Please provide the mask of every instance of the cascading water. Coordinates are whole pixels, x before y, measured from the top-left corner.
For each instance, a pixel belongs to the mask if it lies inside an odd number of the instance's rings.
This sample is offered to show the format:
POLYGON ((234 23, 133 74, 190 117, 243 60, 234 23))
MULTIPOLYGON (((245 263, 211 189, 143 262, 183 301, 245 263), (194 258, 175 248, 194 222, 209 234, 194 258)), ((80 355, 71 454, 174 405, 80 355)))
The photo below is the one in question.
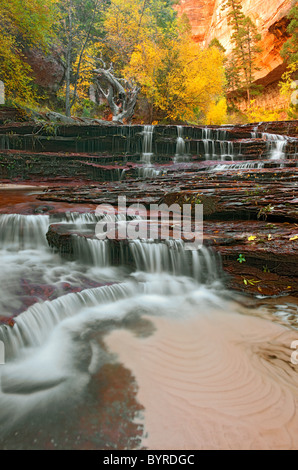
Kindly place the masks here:
POLYGON ((154 126, 152 125, 144 125, 143 136, 142 157, 142 161, 147 164, 151 164, 151 160, 153 155, 153 149, 152 151, 153 145, 153 140, 154 126))
MULTIPOLYGON (((256 405, 266 423, 263 437, 272 418, 274 429, 278 429, 277 402, 288 393, 290 405, 285 414, 285 419, 293 419, 292 381, 286 390, 292 369, 288 366, 288 374, 281 373, 281 385, 272 382, 272 377, 279 376, 265 354, 271 358, 279 336, 289 345, 285 330, 243 311, 222 286, 220 259, 206 247, 196 251, 187 251, 182 240, 169 240, 158 243, 147 240, 123 240, 123 257, 114 258, 115 246, 120 240, 107 241, 70 234, 75 261, 62 261, 59 255, 48 248, 45 235, 51 222, 74 225, 78 232, 102 219, 95 214, 66 213, 53 216, 0 215, 0 248, 2 263, 0 274, 0 314, 9 318, 13 310, 18 312, 13 327, 4 324, 0 328, 0 340, 5 346, 6 366, 0 366, 0 444, 2 448, 96 448, 118 448, 120 440, 128 434, 124 447, 130 449, 147 447, 157 448, 157 442, 146 444, 146 437, 160 439, 165 434, 171 448, 177 448, 179 443, 163 429, 163 423, 171 420, 173 430, 186 420, 195 423, 188 437, 191 447, 196 445, 198 434, 203 426, 202 436, 208 435, 202 416, 211 412, 225 420, 223 425, 234 436, 235 414, 240 407, 239 415, 245 422, 243 433, 255 442, 255 426, 251 424, 256 405), (133 408, 136 390, 140 390, 140 400, 150 399, 145 408, 133 408), (153 421, 147 418, 151 403, 158 406, 153 421), (157 421, 159 431, 151 430, 150 423, 157 421), (140 361, 135 370, 129 361, 140 361), (43 288, 47 291, 45 297, 38 296, 43 288), (147 374, 144 387, 140 374, 147 374), (26 307, 28 296, 35 301, 26 307), (271 393, 262 395, 264 389, 271 393), (251 401, 244 400, 247 395, 251 401)), ((127 216, 118 216, 119 223, 127 223, 127 216)), ((214 416, 210 418, 213 427, 214 416)))
POLYGON ((196 251, 189 251, 185 250, 184 242, 180 240, 169 240, 163 243, 155 243, 147 241, 137 240, 132 240, 129 246, 131 255, 138 271, 146 271, 150 273, 160 273, 167 272, 176 275, 188 276, 193 278, 200 282, 211 282, 216 280, 219 276, 220 271, 219 266, 218 259, 213 255, 204 247, 200 250, 196 251))
POLYGON ((176 148, 176 154, 177 156, 181 156, 185 155, 185 141, 183 137, 183 126, 177 126, 177 132, 178 134, 176 148))
POLYGON ((10 143, 9 136, 5 135, 1 135, 3 136, 0 136, 0 150, 9 150, 10 148, 10 143))
POLYGON ((186 143, 183 137, 183 126, 177 126, 177 135, 176 148, 176 152, 174 160, 174 162, 189 161, 189 156, 187 155, 186 148, 186 143))
POLYGON ((225 160, 229 159, 233 161, 234 159, 234 145, 232 141, 221 141, 220 144, 220 159, 224 161, 225 160))
POLYGON ((285 159, 286 157, 286 148, 288 140, 285 136, 280 135, 276 134, 262 133, 262 138, 266 140, 267 146, 267 152, 270 160, 274 160, 285 159))
POLYGON ((241 163, 225 164, 219 164, 209 168, 212 171, 220 171, 237 170, 256 169, 260 169, 264 168, 264 162, 253 162, 250 161, 241 163))
POLYGON ((108 248, 108 240, 99 240, 82 237, 73 236, 75 241, 73 242, 74 248, 74 254, 76 259, 81 260, 89 264, 100 267, 106 267, 110 265, 110 254, 108 248))
POLYGON ((209 147, 209 143, 211 139, 211 129, 207 128, 203 128, 205 129, 202 129, 202 138, 204 147, 204 151, 206 160, 210 159, 209 147))
MULTIPOLYGON (((221 130, 209 128, 202 128, 202 137, 204 152, 205 159, 207 160, 211 159, 224 161, 229 160, 233 161, 237 155, 235 151, 234 142, 231 140, 227 140, 228 134, 228 130, 221 130)), ((240 146, 238 156, 241 156, 241 144, 240 146)))
POLYGON ((22 348, 27 346, 34 347, 42 345, 51 331, 62 321, 67 318, 77 315, 82 309, 93 307, 133 296, 136 286, 134 282, 125 283, 85 290, 79 293, 70 294, 61 297, 52 301, 47 301, 41 304, 37 303, 18 316, 15 327, 11 330, 4 327, 0 328, 0 339, 6 344, 6 359, 17 357, 22 353, 22 348))
MULTIPOLYGON (((21 417, 40 412, 37 402, 51 407, 57 400, 62 403, 68 394, 67 390, 79 390, 79 395, 88 382, 93 369, 97 370, 106 354, 89 337, 89 331, 106 333, 118 327, 124 327, 137 319, 142 312, 152 315, 162 311, 168 312, 171 305, 177 305, 177 301, 193 295, 206 296, 218 277, 218 263, 212 254, 206 248, 196 252, 185 251, 183 242, 174 240, 163 243, 153 243, 137 240, 130 241, 123 261, 135 266, 136 273, 131 269, 130 279, 123 282, 120 266, 111 275, 112 285, 84 289, 83 285, 89 277, 89 282, 105 278, 103 272, 111 265, 113 244, 105 240, 90 239, 73 235, 73 248, 76 262, 61 261, 58 255, 52 252, 45 244, 45 234, 51 219, 47 216, 30 216, 6 215, 0 217, 2 258, 7 261, 7 272, 3 272, 7 279, 13 273, 13 263, 18 266, 20 278, 33 285, 38 282, 40 287, 45 283, 48 289, 66 282, 76 291, 65 295, 62 289, 53 300, 38 301, 16 317, 14 327, 0 326, 0 340, 5 345, 6 367, 0 371, 0 406, 1 440, 21 417), (15 249, 12 253, 6 252, 7 244, 15 249), (41 394, 39 400, 35 401, 36 393, 41 394), (68 383, 69 388, 64 388, 63 383, 68 383), (82 382, 83 375, 87 380, 82 382), (18 406, 15 401, 17 395, 18 406)), ((99 219, 95 214, 70 213, 56 216, 60 223, 76 225, 78 229, 99 219)), ((8 295, 18 297, 18 292, 11 291, 8 295)), ((194 296, 191 305, 198 300, 194 296)))
POLYGON ((166 170, 161 169, 157 169, 155 168, 151 165, 147 166, 141 167, 138 168, 138 176, 139 178, 148 179, 157 177, 166 174, 166 170))
POLYGON ((101 215, 91 212, 86 213, 72 212, 64 212, 66 213, 56 214, 49 217, 49 223, 52 224, 58 223, 61 224, 72 224, 76 225, 78 229, 84 229, 85 226, 91 224, 95 224, 100 221, 108 221, 106 222, 115 221, 124 221, 130 217, 123 214, 109 214, 101 215))
POLYGON ((66 212, 62 214, 56 214, 52 216, 50 216, 50 224, 53 223, 66 223, 75 224, 79 227, 81 227, 87 224, 97 223, 98 221, 102 219, 102 216, 91 212, 84 213, 74 212, 66 212))
POLYGON ((13 248, 17 250, 24 248, 28 249, 33 248, 47 246, 47 243, 45 235, 49 224, 49 216, 45 215, 28 215, 28 216, 16 214, 9 214, 7 215, 0 215, 0 248, 13 248))

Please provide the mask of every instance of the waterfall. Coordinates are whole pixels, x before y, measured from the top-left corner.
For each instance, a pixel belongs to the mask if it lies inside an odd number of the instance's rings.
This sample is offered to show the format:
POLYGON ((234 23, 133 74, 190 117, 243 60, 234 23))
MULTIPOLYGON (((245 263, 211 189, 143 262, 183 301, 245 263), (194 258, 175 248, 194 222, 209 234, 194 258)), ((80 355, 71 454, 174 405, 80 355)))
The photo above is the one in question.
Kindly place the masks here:
POLYGON ((227 138, 228 132, 227 134, 227 130, 217 129, 216 132, 216 140, 219 141, 224 141, 228 140, 227 138))
POLYGON ((143 167, 139 167, 138 170, 138 177, 141 178, 147 179, 154 178, 160 176, 161 176, 166 173, 166 170, 158 169, 157 169, 152 166, 145 166, 143 167))
POLYGON ((143 136, 142 156, 142 160, 144 163, 151 164, 151 159, 153 155, 152 146, 153 142, 153 138, 154 126, 152 125, 144 125, 143 136))
POLYGON ((255 127, 254 125, 253 131, 251 133, 251 138, 254 139, 258 138, 258 125, 256 125, 255 127))
POLYGON ((119 241, 115 246, 112 240, 101 240, 88 238, 81 236, 73 235, 73 249, 76 260, 92 266, 104 268, 110 266, 118 266, 129 267, 138 271, 150 273, 168 273, 176 275, 188 276, 201 283, 214 281, 218 278, 219 264, 219 260, 218 256, 204 246, 198 251, 185 250, 185 243, 181 240, 171 240, 159 241, 138 239, 129 241, 127 246, 126 241, 119 241))
POLYGON ((186 145, 185 141, 183 137, 183 126, 177 126, 177 135, 178 135, 176 143, 176 152, 174 160, 174 162, 189 161, 189 157, 187 154, 186 149, 186 145))
POLYGON ((156 243, 148 241, 138 240, 131 240, 129 246, 131 255, 134 261, 137 270, 152 273, 160 273, 167 272, 176 275, 181 275, 191 277, 202 283, 213 281, 218 278, 218 258, 212 253, 204 247, 196 251, 191 251, 185 250, 185 246, 183 240, 167 240, 162 243, 156 243))
POLYGON ((286 148, 288 140, 285 136, 280 135, 276 134, 262 133, 262 138, 266 140, 267 146, 267 151, 270 160, 274 160, 285 159, 286 157, 286 148))
POLYGON ((17 250, 24 249, 34 249, 47 246, 46 234, 49 226, 49 216, 45 215, 31 215, 9 214, 0 215, 0 248, 12 248, 17 250))
POLYGON ((123 169, 120 176, 120 181, 123 181, 125 179, 126 175, 126 171, 127 170, 123 169))
POLYGON ((285 159, 286 157, 286 149, 287 141, 285 140, 278 140, 275 142, 275 146, 273 146, 270 158, 272 160, 285 159))
POLYGON ((80 213, 78 212, 66 212, 66 213, 51 215, 49 218, 49 224, 57 224, 55 223, 64 224, 73 224, 77 226, 77 228, 81 229, 85 226, 89 224, 95 224, 100 221, 115 221, 113 220, 119 221, 127 219, 125 214, 110 214, 100 215, 93 212, 80 213))
POLYGON ((205 128, 203 129, 202 130, 202 138, 204 147, 204 151, 206 160, 208 160, 210 157, 209 148, 209 144, 211 136, 211 131, 209 128, 205 128))
MULTIPOLYGON (((132 274, 132 281, 84 290, 78 293, 71 293, 50 301, 41 302, 35 304, 19 315, 13 328, 0 325, 0 341, 4 341, 7 360, 19 356, 23 348, 41 346, 52 331, 62 320, 80 314, 83 310, 114 302, 141 294, 164 295, 165 291, 170 295, 182 295, 199 287, 197 281, 201 284, 211 284, 218 280, 221 272, 220 258, 208 249, 204 247, 197 251, 187 251, 184 246, 184 242, 180 240, 168 240, 163 243, 154 243, 149 241, 131 240, 128 248, 123 259, 124 264, 132 261, 139 273, 132 274), (181 278, 174 278, 169 275, 184 276, 181 278)), ((109 240, 88 239, 83 237, 74 236, 74 251, 77 258, 87 264, 103 267, 111 265, 111 253, 112 247, 109 240)))
POLYGON ((215 165, 214 167, 210 167, 210 170, 213 171, 241 170, 252 169, 260 169, 264 168, 264 162, 262 162, 248 161, 248 162, 229 164, 223 164, 215 165))
POLYGON ((194 279, 200 283, 210 282, 218 279, 219 265, 219 257, 205 247, 195 251, 185 250, 185 243, 181 240, 171 240, 160 241, 138 239, 129 241, 127 250, 126 241, 119 241, 115 246, 111 240, 104 240, 92 239, 81 236, 73 235, 73 247, 75 258, 85 264, 102 268, 110 266, 119 266, 119 263, 124 267, 130 266, 131 269, 148 273, 168 273, 176 275, 187 276, 194 279))
MULTIPOLYGON (((296 397, 297 374, 291 362, 291 342, 296 339, 298 306, 288 297, 269 298, 262 282, 256 297, 244 277, 250 276, 236 261, 244 248, 239 243, 255 238, 254 221, 236 221, 234 227, 241 239, 237 246, 231 246, 230 222, 218 219, 208 221, 206 242, 215 249, 205 247, 192 251, 182 239, 155 240, 167 222, 149 217, 148 206, 137 205, 142 216, 127 215, 121 207, 115 217, 112 207, 104 217, 93 210, 89 213, 70 212, 47 215, 0 214, 0 354, 4 348, 5 364, 0 366, 0 446, 4 449, 131 449, 224 448, 267 448, 295 446, 298 422, 296 397), (140 229, 143 239, 122 239, 121 233, 112 240, 95 239, 95 224, 100 221, 119 222, 119 227, 126 227, 134 219, 142 221, 130 226, 136 228, 151 225, 150 235, 140 229), (50 224, 56 224, 50 236, 64 237, 60 251, 49 249, 46 236, 50 224), (224 244, 225 266, 230 273, 227 288, 220 282, 225 279, 218 252, 224 244), (61 258, 62 251, 73 252, 72 260, 61 258), (237 274, 236 284, 232 275, 237 274)), ((148 183, 139 181, 140 198, 147 199, 149 186, 187 192, 186 183, 190 181, 199 203, 198 183, 203 181, 205 190, 211 194, 217 182, 223 189, 233 170, 245 170, 252 176, 261 168, 294 167, 295 161, 275 160, 277 154, 292 155, 295 150, 293 138, 265 135, 272 161, 260 160, 266 141, 235 140, 239 131, 179 127, 170 126, 166 130, 161 126, 145 126, 142 137, 142 127, 137 126, 127 147, 137 149, 131 153, 134 162, 142 152, 143 164, 118 167, 128 169, 127 175, 155 178, 168 172, 169 177, 148 183), (175 153, 177 159, 193 154, 194 164, 168 164, 175 153), (204 180, 205 170, 226 171, 210 184, 204 180), (160 149, 164 164, 151 165, 151 156, 160 149), (219 160, 205 163, 201 161, 204 148, 207 156, 219 160), (241 141, 243 158, 254 158, 248 161, 235 161, 241 152, 241 141), (185 172, 186 178, 179 179, 175 170, 185 172)), ((3 191, 11 206, 32 211, 38 204, 34 190, 28 201, 23 201, 30 188, 3 191)), ((126 195, 128 205, 138 196, 135 183, 129 180, 127 185, 114 184, 116 192, 126 195)), ((115 126, 106 126, 116 151, 126 148, 125 136, 131 131, 127 128, 115 139, 115 126)), ((53 211, 82 210, 87 206, 78 202, 73 204, 53 202, 53 211)), ((168 222, 174 238, 177 217, 173 214, 168 222)), ((101 184, 103 198, 111 185, 101 184)), ((91 134, 102 126, 88 126, 91 134)), ((264 230, 271 231, 270 224, 263 223, 264 230)), ((94 192, 89 182, 86 192, 94 192)))
POLYGON ((18 356, 22 348, 29 346, 31 347, 41 345, 56 325, 64 319, 78 314, 82 308, 91 307, 125 298, 135 294, 136 286, 134 282, 129 283, 115 284, 111 286, 105 286, 93 289, 88 289, 79 293, 69 294, 54 300, 36 304, 18 316, 13 329, 8 329, 4 326, 0 326, 0 340, 4 342, 6 346, 5 350, 7 359, 18 356))
POLYGON ((222 131, 217 129, 216 131, 208 128, 202 128, 202 139, 204 148, 205 160, 214 159, 218 159, 219 156, 222 161, 229 159, 233 161, 235 156, 234 142, 227 139, 228 134, 226 130, 222 131))
POLYGON ((233 161, 234 159, 234 143, 231 141, 221 141, 220 144, 220 159, 223 161, 227 159, 228 158, 233 161))
POLYGON ((0 139, 0 150, 10 150, 10 141, 9 136, 5 135, 2 135, 0 139))
POLYGON ((50 216, 50 224, 55 223, 66 223, 78 225, 80 227, 88 224, 96 223, 103 218, 103 217, 92 212, 81 213, 77 212, 65 212, 67 213, 59 214, 59 213, 52 216, 50 216))
POLYGON ((110 261, 109 240, 102 240, 86 238, 85 237, 73 235, 73 242, 75 259, 81 260, 85 263, 93 266, 104 267, 110 266, 110 261))

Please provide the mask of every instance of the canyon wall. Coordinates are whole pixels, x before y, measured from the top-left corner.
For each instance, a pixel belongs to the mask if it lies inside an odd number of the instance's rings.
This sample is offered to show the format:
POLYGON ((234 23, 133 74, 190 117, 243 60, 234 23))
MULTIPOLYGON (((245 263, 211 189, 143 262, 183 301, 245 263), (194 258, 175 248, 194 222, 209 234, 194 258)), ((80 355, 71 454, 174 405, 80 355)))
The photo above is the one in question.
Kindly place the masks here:
MULTIPOLYGON (((296 0, 242 0, 243 10, 244 14, 251 17, 256 24, 262 36, 261 44, 262 52, 259 57, 257 66, 261 69, 255 75, 258 82, 266 86, 279 80, 285 69, 282 58, 280 56, 280 49, 288 37, 286 30, 288 23, 287 16, 290 10, 297 2, 296 0)), ((217 38, 225 48, 228 54, 232 47, 230 41, 231 29, 228 25, 226 11, 222 10, 223 0, 180 0, 179 5, 176 6, 179 15, 186 14, 190 22, 194 39, 203 45, 207 45, 213 38, 217 38)))

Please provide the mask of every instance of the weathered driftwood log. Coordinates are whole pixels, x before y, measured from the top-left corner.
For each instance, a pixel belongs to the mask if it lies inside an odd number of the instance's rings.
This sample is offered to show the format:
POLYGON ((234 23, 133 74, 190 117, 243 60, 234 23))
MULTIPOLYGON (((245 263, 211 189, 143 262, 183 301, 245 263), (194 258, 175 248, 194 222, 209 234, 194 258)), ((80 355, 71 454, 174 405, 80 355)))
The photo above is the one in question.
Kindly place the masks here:
POLYGON ((128 80, 116 78, 113 72, 113 67, 112 64, 108 70, 104 67, 98 68, 93 72, 96 73, 96 84, 100 93, 105 97, 113 115, 113 121, 120 122, 130 122, 133 116, 138 94, 140 89, 136 84, 128 80))

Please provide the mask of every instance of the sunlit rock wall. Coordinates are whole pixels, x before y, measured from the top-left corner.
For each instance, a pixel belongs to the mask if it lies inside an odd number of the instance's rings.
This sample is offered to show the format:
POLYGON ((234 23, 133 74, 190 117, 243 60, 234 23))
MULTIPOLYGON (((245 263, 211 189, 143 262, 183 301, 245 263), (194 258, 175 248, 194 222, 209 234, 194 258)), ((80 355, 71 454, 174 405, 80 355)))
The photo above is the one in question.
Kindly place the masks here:
MULTIPOLYGON (((261 81, 262 85, 267 85, 279 79, 284 70, 283 61, 280 56, 280 50, 283 44, 288 38, 286 31, 288 23, 287 16, 292 6, 296 4, 296 0, 272 0, 268 1, 260 0, 242 0, 243 12, 254 20, 262 36, 261 46, 262 52, 259 57, 257 66, 261 69, 256 74, 256 79, 261 81)), ((181 0, 177 6, 177 10, 180 15, 185 14, 188 16, 192 28, 193 36, 195 40, 206 46, 213 38, 217 38, 225 48, 228 54, 232 48, 230 40, 231 30, 228 25, 226 11, 222 11, 223 0, 181 0)))

